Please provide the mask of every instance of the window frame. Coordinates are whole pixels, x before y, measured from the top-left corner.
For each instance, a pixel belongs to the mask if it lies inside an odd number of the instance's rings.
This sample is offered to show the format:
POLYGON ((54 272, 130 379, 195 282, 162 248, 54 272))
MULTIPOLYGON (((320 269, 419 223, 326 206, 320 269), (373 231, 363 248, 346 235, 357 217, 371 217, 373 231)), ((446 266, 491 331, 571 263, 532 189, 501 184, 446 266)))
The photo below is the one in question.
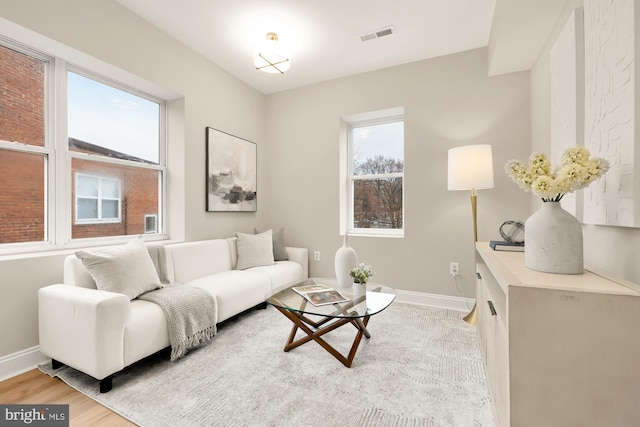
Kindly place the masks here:
POLYGON ((0 149, 10 151, 44 155, 44 206, 43 215, 44 229, 43 240, 24 242, 0 243, 0 255, 8 253, 21 253, 52 248, 56 232, 51 225, 55 218, 55 203, 58 192, 49 184, 55 181, 57 168, 56 164, 55 135, 55 96, 57 84, 56 60, 55 56, 47 54, 4 36, 0 33, 0 46, 44 62, 43 92, 44 96, 44 137, 43 146, 26 144, 19 141, 10 141, 0 140, 0 149))
MULTIPOLYGON (((159 172, 157 233, 145 233, 145 240, 162 240, 168 238, 165 227, 168 207, 167 198, 167 141, 168 127, 167 98, 151 94, 134 86, 138 84, 142 87, 152 87, 148 82, 106 64, 96 64, 95 59, 74 52, 71 56, 81 58, 80 62, 95 65, 101 72, 96 72, 61 57, 60 52, 67 53, 72 50, 61 45, 50 49, 54 52, 45 52, 11 38, 4 34, 0 34, 0 46, 22 53, 45 62, 44 93, 44 146, 29 145, 18 142, 0 140, 0 149, 45 155, 44 240, 40 241, 8 243, 0 243, 0 255, 20 254, 107 244, 123 243, 131 239, 133 235, 108 236, 72 239, 72 227, 77 218, 72 213, 72 203, 76 203, 72 188, 72 160, 76 158, 98 162, 155 170, 159 172), (121 159, 103 158, 90 154, 69 150, 67 127, 67 75, 69 71, 129 93, 138 97, 157 103, 159 107, 158 164, 150 164, 121 159), (123 83, 123 76, 132 81, 134 85, 123 83)), ((120 187, 120 206, 122 206, 122 187, 120 187)), ((120 222, 122 214, 119 208, 120 222)), ((86 221, 77 224, 88 224, 86 221)), ((100 223, 115 221, 101 221, 100 223)))
POLYGON ((400 113, 397 108, 387 112, 372 113, 347 121, 346 126, 346 140, 347 152, 346 173, 347 187, 345 204, 347 209, 341 209, 346 212, 346 233, 351 236, 398 237, 404 237, 404 231, 406 223, 405 218, 405 210, 404 201, 405 197, 404 162, 404 131, 403 134, 403 172, 399 173, 372 174, 362 175, 355 175, 353 170, 354 156, 354 148, 353 133, 355 129, 378 125, 401 122, 404 124, 404 113, 403 108, 400 113), (402 182, 402 228, 360 228, 354 227, 355 219, 354 205, 355 181, 362 180, 383 179, 386 178, 400 178, 402 182), (370 115, 374 117, 366 117, 370 115))

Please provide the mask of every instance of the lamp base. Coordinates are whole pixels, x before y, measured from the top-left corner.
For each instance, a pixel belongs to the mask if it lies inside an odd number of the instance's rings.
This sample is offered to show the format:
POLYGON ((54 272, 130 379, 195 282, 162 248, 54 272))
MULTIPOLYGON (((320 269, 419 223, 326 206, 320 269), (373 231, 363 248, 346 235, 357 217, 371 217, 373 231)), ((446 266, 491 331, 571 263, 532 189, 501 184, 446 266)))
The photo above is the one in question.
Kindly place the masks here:
POLYGON ((463 319, 465 322, 471 325, 476 325, 477 323, 476 310, 476 304, 474 301, 474 305, 472 309, 463 319))

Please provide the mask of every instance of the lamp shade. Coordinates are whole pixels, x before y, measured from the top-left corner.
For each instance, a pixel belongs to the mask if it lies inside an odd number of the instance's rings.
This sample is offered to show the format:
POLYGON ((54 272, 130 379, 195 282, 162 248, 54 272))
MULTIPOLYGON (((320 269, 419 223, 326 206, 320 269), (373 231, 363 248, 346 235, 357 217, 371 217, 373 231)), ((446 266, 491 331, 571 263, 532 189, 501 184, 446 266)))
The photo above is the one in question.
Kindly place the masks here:
POLYGON ((265 39, 257 45, 254 54, 253 59, 256 69, 269 73, 283 73, 290 68, 290 51, 287 46, 283 45, 279 40, 277 34, 273 33, 268 33, 265 39))
POLYGON ((449 149, 448 152, 448 190, 462 190, 485 189, 494 187, 493 171, 492 150, 491 145, 470 145, 449 149))

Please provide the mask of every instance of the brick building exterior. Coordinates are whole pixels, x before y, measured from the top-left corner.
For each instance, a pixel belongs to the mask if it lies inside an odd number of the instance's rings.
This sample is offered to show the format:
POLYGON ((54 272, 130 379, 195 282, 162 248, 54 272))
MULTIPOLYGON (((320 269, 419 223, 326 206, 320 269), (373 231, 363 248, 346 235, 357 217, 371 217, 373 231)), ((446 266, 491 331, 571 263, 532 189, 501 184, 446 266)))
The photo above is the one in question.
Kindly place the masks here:
POLYGON ((44 199, 45 195, 44 156, 5 150, 0 150, 0 243, 7 243, 43 241, 45 236, 44 212, 45 206, 44 199))
MULTIPOLYGON (((45 117, 44 86, 45 65, 42 61, 4 47, 0 47, 0 140, 44 147, 45 117)), ((0 150, 0 243, 43 241, 45 234, 44 212, 45 200, 44 156, 5 150, 0 150)))
MULTIPOLYGON (((79 238, 126 235, 136 235, 145 233, 145 215, 158 215, 159 201, 158 197, 159 181, 158 171, 117 165, 100 163, 78 159, 74 159, 72 166, 72 238, 79 238), (119 180, 121 184, 121 221, 112 223, 94 224, 77 224, 75 220, 76 212, 75 194, 77 173, 111 178, 119 180)), ((135 159, 121 153, 106 149, 76 140, 70 139, 70 149, 77 151, 89 152, 110 157, 135 159)))
POLYGON ((0 140, 39 146, 44 146, 45 118, 44 89, 45 65, 42 61, 4 47, 0 47, 0 140))

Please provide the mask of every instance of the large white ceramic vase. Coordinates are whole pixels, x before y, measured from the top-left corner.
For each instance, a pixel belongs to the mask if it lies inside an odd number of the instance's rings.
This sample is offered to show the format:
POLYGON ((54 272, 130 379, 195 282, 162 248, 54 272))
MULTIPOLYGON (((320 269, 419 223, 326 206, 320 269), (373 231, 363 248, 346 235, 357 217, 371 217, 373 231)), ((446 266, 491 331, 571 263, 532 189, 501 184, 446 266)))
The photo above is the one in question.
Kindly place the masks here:
POLYGON ((564 210, 559 202, 544 202, 539 210, 530 216, 525 223, 525 265, 531 269, 543 272, 562 274, 582 274, 584 268, 582 226, 575 216, 564 210))
POLYGON ((351 287, 353 283, 353 278, 350 277, 349 272, 357 266, 357 255, 354 249, 348 245, 347 235, 345 234, 343 242, 343 246, 338 249, 335 255, 335 269, 336 279, 339 286, 344 288, 351 287))

